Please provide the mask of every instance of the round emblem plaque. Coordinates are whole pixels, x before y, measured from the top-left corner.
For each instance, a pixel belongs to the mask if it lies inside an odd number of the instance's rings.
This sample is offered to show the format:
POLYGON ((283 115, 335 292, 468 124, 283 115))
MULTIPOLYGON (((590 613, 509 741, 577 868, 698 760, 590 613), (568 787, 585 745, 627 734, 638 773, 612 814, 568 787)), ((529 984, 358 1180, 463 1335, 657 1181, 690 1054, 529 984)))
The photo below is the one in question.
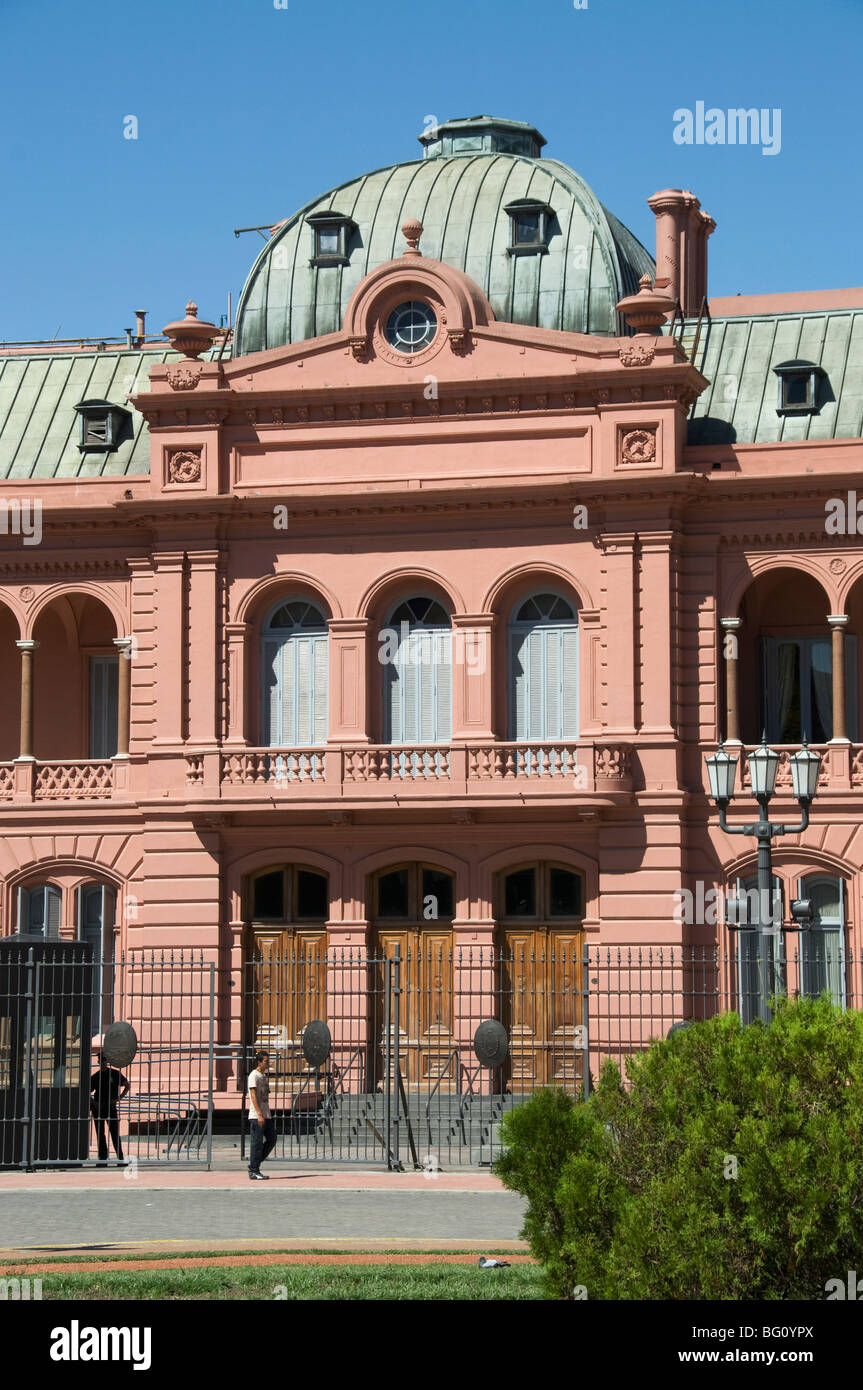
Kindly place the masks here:
POLYGON ((125 1066, 132 1062, 137 1052, 138 1040, 135 1029, 128 1023, 120 1021, 111 1024, 105 1029, 102 1040, 102 1054, 110 1065, 120 1067, 125 1066))
POLYGON ((481 1022, 474 1035, 473 1048, 478 1061, 483 1065, 490 1068, 500 1067, 504 1062, 508 1054, 508 1038, 506 1030, 500 1022, 491 1020, 481 1022))
POLYGON ((313 1020, 304 1029, 302 1039, 302 1051, 305 1059, 310 1066, 319 1067, 325 1063, 330 1054, 331 1042, 331 1036, 330 1031, 326 1023, 320 1020, 313 1020))

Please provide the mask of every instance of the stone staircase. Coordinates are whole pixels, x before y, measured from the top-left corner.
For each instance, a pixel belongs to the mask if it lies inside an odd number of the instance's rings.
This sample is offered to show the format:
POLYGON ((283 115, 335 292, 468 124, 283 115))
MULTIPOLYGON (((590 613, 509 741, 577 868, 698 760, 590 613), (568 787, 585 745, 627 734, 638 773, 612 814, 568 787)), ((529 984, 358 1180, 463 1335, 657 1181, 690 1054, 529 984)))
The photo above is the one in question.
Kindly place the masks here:
MULTIPOLYGON (((455 1164, 486 1165, 500 1154, 500 1123, 504 1113, 524 1103, 528 1095, 461 1095, 437 1093, 429 1100, 428 1092, 407 1090, 407 1116, 401 1106, 392 1116, 392 1147, 395 1152, 397 1130, 399 1159, 407 1171, 413 1167, 410 1139, 412 1134, 418 1165, 432 1173, 437 1165, 442 1168, 455 1164)), ((386 1098, 382 1092, 340 1095, 331 1111, 324 1106, 281 1122, 278 1157, 340 1161, 385 1160, 386 1098)))

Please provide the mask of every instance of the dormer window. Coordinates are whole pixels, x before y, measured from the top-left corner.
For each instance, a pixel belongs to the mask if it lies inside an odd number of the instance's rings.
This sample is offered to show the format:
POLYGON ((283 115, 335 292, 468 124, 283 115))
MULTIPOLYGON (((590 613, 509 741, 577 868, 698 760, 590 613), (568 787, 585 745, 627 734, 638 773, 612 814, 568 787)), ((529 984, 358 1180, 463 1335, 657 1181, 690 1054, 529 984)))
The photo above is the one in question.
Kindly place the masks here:
POLYGON ((548 251, 549 227, 555 212, 546 204, 535 199, 521 199, 508 204, 505 209, 510 219, 510 244, 507 249, 510 255, 544 253, 548 251))
POLYGON ((80 437, 78 447, 81 452, 110 452, 117 449, 126 432, 125 428, 131 420, 131 413, 124 408, 104 400, 89 400, 74 406, 80 418, 80 437))
POLYGON ((773 369, 779 379, 779 396, 777 408, 777 415, 814 415, 820 410, 819 398, 822 378, 826 377, 826 372, 818 365, 804 360, 794 360, 777 365, 773 369))
POLYGON ((349 217, 333 211, 313 214, 306 219, 313 232, 313 255, 310 262, 312 266, 348 265, 349 261, 348 247, 351 236, 356 228, 356 223, 349 217))

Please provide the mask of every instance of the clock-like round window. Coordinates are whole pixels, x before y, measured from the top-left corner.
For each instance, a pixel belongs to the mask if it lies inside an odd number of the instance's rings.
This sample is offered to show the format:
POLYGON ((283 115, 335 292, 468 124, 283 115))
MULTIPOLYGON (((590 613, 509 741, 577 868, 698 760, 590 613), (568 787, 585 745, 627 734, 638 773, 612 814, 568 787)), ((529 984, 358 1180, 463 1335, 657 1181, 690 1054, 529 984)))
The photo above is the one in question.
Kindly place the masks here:
POLYGON ((389 316, 386 325, 386 337, 389 344, 400 353, 415 354, 421 351, 431 343, 437 330, 437 319, 431 307, 422 301, 409 301, 396 307, 389 316))

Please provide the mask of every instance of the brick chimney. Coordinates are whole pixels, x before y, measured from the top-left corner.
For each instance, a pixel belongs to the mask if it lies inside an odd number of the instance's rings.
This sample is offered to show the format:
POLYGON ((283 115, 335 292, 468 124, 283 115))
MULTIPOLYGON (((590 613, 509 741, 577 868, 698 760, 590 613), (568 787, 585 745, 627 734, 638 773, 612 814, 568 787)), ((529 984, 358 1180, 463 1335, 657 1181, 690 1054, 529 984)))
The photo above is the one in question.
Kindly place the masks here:
POLYGON ((679 302, 685 317, 697 317, 708 291, 707 264, 707 239, 717 226, 713 219, 701 209, 700 201, 688 190, 664 189, 647 200, 657 219, 656 240, 657 289, 665 289, 669 296, 679 302))

